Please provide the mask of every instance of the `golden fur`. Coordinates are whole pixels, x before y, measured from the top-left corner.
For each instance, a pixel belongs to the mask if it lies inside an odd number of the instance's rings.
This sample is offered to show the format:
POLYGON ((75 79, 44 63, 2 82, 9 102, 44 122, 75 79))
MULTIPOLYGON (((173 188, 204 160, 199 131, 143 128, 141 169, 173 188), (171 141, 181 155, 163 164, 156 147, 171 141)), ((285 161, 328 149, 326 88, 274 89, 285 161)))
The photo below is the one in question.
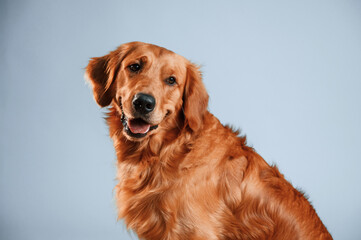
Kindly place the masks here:
POLYGON ((115 193, 120 218, 124 219, 128 227, 134 230, 141 239, 167 240, 188 239, 258 239, 288 240, 293 239, 333 239, 304 195, 295 189, 285 180, 276 167, 269 166, 252 148, 246 145, 246 139, 228 127, 221 124, 217 118, 207 111, 208 95, 203 84, 198 67, 182 57, 166 49, 154 45, 138 42, 133 42, 122 45, 114 51, 105 56, 91 59, 86 69, 86 74, 92 86, 95 99, 102 108, 110 105, 107 120, 116 151, 117 157, 118 181, 115 193), (134 114, 132 99, 139 92, 150 94, 156 99, 156 108, 148 115, 147 124, 158 127, 146 133, 146 136, 137 138, 125 132, 124 117, 132 118, 134 114), (140 72, 129 71, 129 66, 135 63, 141 66, 140 72), (176 77, 176 83, 172 86, 165 81, 171 76, 176 77))

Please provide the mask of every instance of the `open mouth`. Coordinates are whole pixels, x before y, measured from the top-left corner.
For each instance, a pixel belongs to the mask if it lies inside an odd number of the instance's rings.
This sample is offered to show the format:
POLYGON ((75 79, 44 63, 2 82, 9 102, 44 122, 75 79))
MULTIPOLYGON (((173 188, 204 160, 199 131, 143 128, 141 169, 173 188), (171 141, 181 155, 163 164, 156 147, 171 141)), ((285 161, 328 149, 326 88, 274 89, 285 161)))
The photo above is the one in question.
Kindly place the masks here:
POLYGON ((144 134, 148 133, 148 132, 150 128, 152 126, 140 118, 138 118, 136 119, 128 120, 127 124, 129 128, 130 131, 135 134, 144 134))
POLYGON ((157 128, 159 126, 157 125, 152 125, 150 124, 146 121, 140 118, 128 119, 125 115, 123 111, 122 110, 122 115, 121 119, 124 129, 129 136, 136 138, 141 138, 146 136, 148 132, 157 128))

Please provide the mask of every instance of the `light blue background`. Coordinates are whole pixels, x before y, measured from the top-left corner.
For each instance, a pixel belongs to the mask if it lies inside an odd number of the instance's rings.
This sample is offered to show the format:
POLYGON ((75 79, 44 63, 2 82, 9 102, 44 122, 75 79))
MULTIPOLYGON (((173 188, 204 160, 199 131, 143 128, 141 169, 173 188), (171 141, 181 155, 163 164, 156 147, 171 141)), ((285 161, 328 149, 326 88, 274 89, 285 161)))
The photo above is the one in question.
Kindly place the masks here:
POLYGON ((105 111, 99 109, 93 100, 91 91, 83 79, 84 69, 90 57, 102 56, 122 43, 137 40, 164 46, 203 66, 204 81, 210 95, 210 110, 223 122, 240 128, 248 137, 248 142, 270 163, 276 163, 289 181, 306 192, 321 218, 335 239, 350 240, 361 239, 361 93, 361 1, 355 1, 110 1, 40 1, 11 0, 1 1, 0 10, 0 75, 0 240, 83 239, 133 239, 121 222, 117 222, 112 190, 115 184, 115 154, 103 119, 105 111))

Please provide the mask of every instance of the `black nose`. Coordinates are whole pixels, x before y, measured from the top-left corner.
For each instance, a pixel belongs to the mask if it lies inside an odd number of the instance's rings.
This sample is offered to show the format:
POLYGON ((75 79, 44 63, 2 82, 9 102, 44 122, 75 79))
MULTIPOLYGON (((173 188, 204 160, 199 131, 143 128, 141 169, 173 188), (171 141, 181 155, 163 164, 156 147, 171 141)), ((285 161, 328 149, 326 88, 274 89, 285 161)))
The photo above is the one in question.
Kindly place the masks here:
POLYGON ((135 110, 139 113, 143 115, 151 112, 154 110, 155 104, 156 103, 154 97, 150 95, 142 93, 137 93, 133 99, 133 103, 132 101, 135 110))

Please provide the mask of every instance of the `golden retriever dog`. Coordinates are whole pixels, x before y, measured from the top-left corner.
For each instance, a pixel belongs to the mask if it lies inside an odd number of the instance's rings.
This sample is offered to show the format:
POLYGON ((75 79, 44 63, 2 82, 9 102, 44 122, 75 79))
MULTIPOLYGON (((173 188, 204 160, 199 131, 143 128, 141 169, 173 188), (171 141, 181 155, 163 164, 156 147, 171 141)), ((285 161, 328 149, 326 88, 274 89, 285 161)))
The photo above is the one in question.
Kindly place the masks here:
POLYGON ((207 110, 208 96, 198 67, 183 57, 161 47, 140 42, 132 42, 123 45, 103 57, 92 58, 86 68, 86 76, 91 84, 95 100, 101 107, 109 107, 107 121, 117 156, 117 177, 118 183, 115 188, 115 195, 119 218, 124 219, 128 228, 134 230, 140 239, 155 240, 200 240, 271 239, 278 240, 333 239, 307 199, 286 180, 276 167, 268 165, 254 149, 246 145, 246 138, 227 126, 223 126, 218 119, 207 110))

